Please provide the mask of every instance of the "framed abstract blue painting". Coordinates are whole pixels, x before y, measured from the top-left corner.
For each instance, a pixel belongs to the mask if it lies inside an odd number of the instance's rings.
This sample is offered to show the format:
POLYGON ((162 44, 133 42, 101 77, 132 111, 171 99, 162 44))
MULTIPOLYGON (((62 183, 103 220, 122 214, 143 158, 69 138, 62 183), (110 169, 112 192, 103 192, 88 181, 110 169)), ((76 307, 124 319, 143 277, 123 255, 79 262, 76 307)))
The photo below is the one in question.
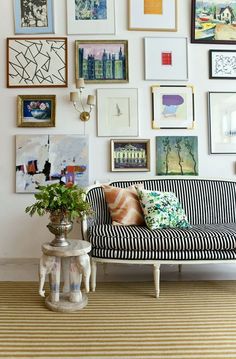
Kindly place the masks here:
POLYGON ((15 22, 15 34, 46 34, 55 32, 54 25, 54 0, 14 0, 15 22))

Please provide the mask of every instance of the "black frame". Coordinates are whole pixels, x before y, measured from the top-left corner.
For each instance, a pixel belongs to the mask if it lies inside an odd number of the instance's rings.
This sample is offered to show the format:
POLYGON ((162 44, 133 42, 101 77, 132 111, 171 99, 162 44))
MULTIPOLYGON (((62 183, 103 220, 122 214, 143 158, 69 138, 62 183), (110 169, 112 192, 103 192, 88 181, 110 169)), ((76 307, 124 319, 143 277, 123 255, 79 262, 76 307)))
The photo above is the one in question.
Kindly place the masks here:
POLYGON ((212 65, 213 63, 212 58, 212 54, 215 53, 235 53, 235 65, 236 63, 236 51, 234 50, 209 50, 209 78, 212 79, 227 79, 231 80, 236 79, 236 75, 231 77, 225 76, 213 76, 212 73, 212 65))

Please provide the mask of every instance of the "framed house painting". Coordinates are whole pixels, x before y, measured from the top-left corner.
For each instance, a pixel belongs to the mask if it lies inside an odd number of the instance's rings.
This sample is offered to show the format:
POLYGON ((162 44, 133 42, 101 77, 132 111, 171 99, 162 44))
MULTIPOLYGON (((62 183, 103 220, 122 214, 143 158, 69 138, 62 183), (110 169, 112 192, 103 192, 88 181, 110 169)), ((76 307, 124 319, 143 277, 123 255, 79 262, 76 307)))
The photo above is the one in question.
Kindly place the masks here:
POLYGON ((159 37, 147 37, 144 39, 145 43, 145 80, 168 80, 173 81, 177 80, 182 80, 184 81, 188 79, 188 57, 187 38, 159 37))
POLYGON ((7 87, 11 87, 15 88, 20 87, 67 87, 68 76, 67 73, 67 38, 57 38, 59 37, 47 38, 36 37, 26 38, 21 37, 17 38, 7 38, 7 87))
POLYGON ((198 175, 198 138, 195 136, 157 136, 156 139, 156 155, 157 175, 188 175, 186 176, 194 175, 194 176, 198 175))
POLYGON ((67 0, 67 29, 68 34, 77 34, 81 35, 94 34, 115 34, 115 0, 98 0, 94 1, 74 0, 67 0))
POLYGON ((77 135, 16 135, 16 193, 36 193, 39 185, 46 185, 56 183, 63 183, 68 185, 73 184, 83 187, 88 186, 89 179, 88 176, 88 137, 77 135))
POLYGON ((17 122, 18 127, 55 127, 56 107, 56 95, 19 95, 17 98, 17 104, 18 112, 17 110, 18 115, 17 122))
POLYGON ((152 129, 176 129, 180 128, 193 129, 194 127, 194 93, 193 86, 164 86, 158 85, 160 86, 152 86, 152 129))
POLYGON ((236 79, 236 51, 234 50, 210 50, 209 53, 209 78, 212 79, 236 79))
POLYGON ((128 88, 112 89, 97 89, 97 120, 98 136, 108 136, 106 137, 115 136, 138 136, 139 132, 138 115, 138 90, 128 88))
POLYGON ((209 110, 209 119, 210 149, 210 153, 215 154, 236 154, 236 92, 209 92, 208 96, 209 110))
POLYGON ((76 79, 83 78, 88 83, 119 83, 128 82, 128 40, 76 40, 76 79))
POLYGON ((15 24, 15 34, 42 34, 53 33, 55 32, 54 25, 54 0, 14 0, 15 24))
POLYGON ((236 0, 208 0, 204 1, 200 0, 192 0, 191 33, 191 42, 196 43, 203 43, 226 44, 236 44, 236 0))
POLYGON ((129 30, 144 31, 177 31, 177 0, 128 0, 129 4, 129 30))
POLYGON ((137 140, 111 140, 111 171, 128 172, 138 171, 139 172, 150 171, 150 140, 145 140, 139 139, 137 140))

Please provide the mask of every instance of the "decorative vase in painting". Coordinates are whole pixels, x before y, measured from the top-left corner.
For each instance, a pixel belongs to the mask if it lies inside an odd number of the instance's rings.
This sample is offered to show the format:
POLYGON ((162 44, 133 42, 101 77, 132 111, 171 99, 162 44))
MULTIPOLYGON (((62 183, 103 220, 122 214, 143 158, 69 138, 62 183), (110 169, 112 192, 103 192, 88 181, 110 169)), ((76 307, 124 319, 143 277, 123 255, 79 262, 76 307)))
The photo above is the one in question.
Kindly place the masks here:
POLYGON ((43 110, 39 109, 33 109, 35 110, 31 110, 31 114, 33 118, 34 117, 36 119, 42 120, 43 119, 48 119, 49 117, 49 113, 47 109, 43 110))

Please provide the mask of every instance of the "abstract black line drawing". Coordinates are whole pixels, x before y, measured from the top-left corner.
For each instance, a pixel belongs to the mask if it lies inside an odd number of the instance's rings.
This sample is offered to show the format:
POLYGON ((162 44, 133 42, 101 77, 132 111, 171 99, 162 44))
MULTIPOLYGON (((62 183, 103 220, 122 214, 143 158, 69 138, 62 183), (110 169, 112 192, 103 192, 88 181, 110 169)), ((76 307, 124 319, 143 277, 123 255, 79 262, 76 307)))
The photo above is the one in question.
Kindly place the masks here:
POLYGON ((8 49, 7 66, 8 70, 7 83, 7 87, 67 87, 67 38, 7 38, 7 51, 8 49))

